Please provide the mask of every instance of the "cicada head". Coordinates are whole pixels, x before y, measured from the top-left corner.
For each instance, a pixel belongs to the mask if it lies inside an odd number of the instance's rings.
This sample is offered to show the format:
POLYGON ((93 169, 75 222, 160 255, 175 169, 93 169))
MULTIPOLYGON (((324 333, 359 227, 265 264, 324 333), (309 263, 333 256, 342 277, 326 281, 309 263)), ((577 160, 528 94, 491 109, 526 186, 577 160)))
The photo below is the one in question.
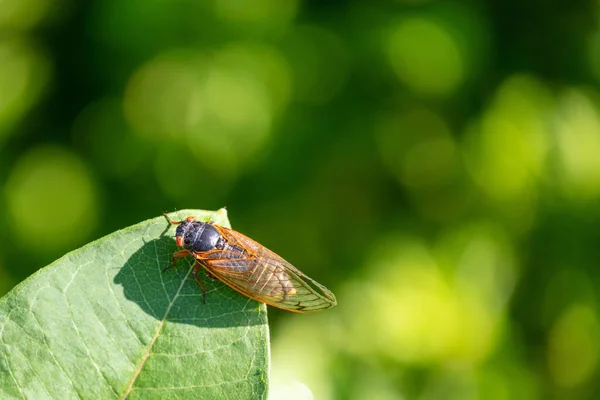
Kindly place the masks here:
POLYGON ((182 247, 184 247, 184 238, 186 234, 190 227, 191 223, 186 221, 183 221, 178 227, 177 226, 175 238, 176 236, 176 242, 177 246, 182 247))

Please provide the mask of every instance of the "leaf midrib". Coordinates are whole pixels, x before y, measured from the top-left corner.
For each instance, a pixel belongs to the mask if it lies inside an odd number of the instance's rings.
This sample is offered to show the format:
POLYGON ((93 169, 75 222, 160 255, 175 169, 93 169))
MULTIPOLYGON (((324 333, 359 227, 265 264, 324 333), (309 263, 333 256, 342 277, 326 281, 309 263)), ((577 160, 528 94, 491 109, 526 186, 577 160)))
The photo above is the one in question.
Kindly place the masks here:
POLYGON ((161 320, 155 331, 152 338, 147 347, 145 352, 139 362, 127 387, 127 388, 119 400, 124 400, 128 397, 132 390, 133 386, 143 367, 146 361, 149 357, 154 344, 160 333, 168 315, 173 305, 177 299, 182 289, 192 270, 193 264, 188 270, 185 276, 182 280, 180 285, 172 299, 169 303, 164 315, 161 320))

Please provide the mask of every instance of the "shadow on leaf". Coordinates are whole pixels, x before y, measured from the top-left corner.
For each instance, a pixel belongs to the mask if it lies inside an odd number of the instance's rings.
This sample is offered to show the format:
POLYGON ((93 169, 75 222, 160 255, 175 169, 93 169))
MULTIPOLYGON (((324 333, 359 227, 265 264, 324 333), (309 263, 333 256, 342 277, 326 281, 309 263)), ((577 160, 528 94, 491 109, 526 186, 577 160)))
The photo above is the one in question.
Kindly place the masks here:
POLYGON ((164 237, 146 242, 139 250, 132 254, 114 278, 114 283, 122 286, 126 299, 134 302, 145 312, 158 320, 208 327, 221 328, 225 327, 257 325, 265 323, 265 316, 259 303, 240 294, 219 281, 208 279, 201 273, 199 274, 206 287, 206 304, 203 300, 202 290, 190 274, 194 262, 192 258, 179 260, 176 266, 165 272, 161 271, 170 264, 172 253, 177 250, 172 237, 164 237))

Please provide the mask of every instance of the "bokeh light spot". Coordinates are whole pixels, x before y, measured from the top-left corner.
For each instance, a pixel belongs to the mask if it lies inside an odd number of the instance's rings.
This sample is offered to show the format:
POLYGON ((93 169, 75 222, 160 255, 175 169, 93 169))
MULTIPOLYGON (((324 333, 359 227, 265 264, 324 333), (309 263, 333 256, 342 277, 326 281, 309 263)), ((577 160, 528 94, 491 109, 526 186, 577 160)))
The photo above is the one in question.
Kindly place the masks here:
POLYGON ((414 205, 423 218, 438 221, 447 221, 465 212, 469 198, 461 188, 463 177, 463 167, 460 152, 445 119, 432 110, 420 107, 414 107, 393 114, 387 113, 378 119, 374 129, 379 152, 386 168, 408 192, 414 205))
POLYGON ((544 180, 548 154, 552 141, 550 120, 553 112, 554 102, 547 88, 531 76, 517 75, 506 80, 499 88, 493 100, 479 122, 471 124, 464 137, 463 152, 466 166, 473 179, 480 188, 490 204, 498 208, 513 224, 515 230, 526 232, 531 228, 536 214, 536 207, 541 184, 544 180))
POLYGON ((600 347, 598 340, 600 336, 600 326, 597 315, 593 309, 584 305, 573 305, 558 319, 550 332, 548 347, 548 361, 551 374, 557 384, 564 387, 573 387, 584 383, 594 376, 597 367, 600 347))
POLYGON ((128 84, 124 100, 125 113, 130 123, 136 132, 149 138, 158 139, 180 136, 198 124, 202 116, 205 99, 202 92, 203 63, 198 55, 193 53, 174 53, 163 55, 150 61, 139 69, 131 78, 128 84))
POLYGON ((283 110, 288 101, 290 84, 287 66, 282 57, 272 48, 238 45, 225 48, 215 55, 205 78, 202 95, 205 100, 205 110, 197 125, 188 133, 187 140, 188 145, 199 161, 216 172, 228 176, 237 175, 242 165, 247 169, 263 161, 260 151, 267 143, 272 133, 273 121, 277 114, 283 110))
POLYGON ((596 199, 600 193, 600 112, 597 105, 584 93, 580 90, 572 89, 564 94, 558 99, 557 112, 555 125, 557 134, 557 148, 560 165, 560 172, 562 187, 569 197, 579 199, 596 199))
POLYGON ((190 147, 200 161, 226 175, 236 174, 240 165, 248 161, 252 161, 250 157, 257 154, 258 150, 266 143, 271 131, 272 116, 270 104, 266 91, 266 87, 253 76, 238 68, 222 68, 215 66, 207 78, 204 94, 207 100, 205 116, 195 130, 188 135, 188 143, 190 147))
POLYGON ((268 400, 313 400, 314 396, 312 392, 309 387, 305 384, 301 382, 294 381, 286 384, 272 387, 269 392, 268 400))
POLYGON ((436 258, 445 269, 452 273, 454 286, 462 293, 471 295, 479 298, 476 302, 485 306, 489 314, 497 316, 503 311, 514 289, 517 279, 517 268, 514 250, 510 241, 510 235, 498 224, 487 222, 479 221, 468 223, 462 226, 456 226, 444 232, 436 246, 436 258))
POLYGON ((551 107, 552 103, 546 88, 529 76, 514 76, 501 85, 491 106, 486 112, 479 127, 468 136, 467 151, 467 158, 471 163, 471 171, 479 183, 489 195, 501 201, 512 199, 519 199, 532 195, 535 189, 534 185, 542 173, 549 142, 548 119, 552 111, 551 107))
POLYGON ((35 247, 37 252, 54 252, 67 249, 85 241, 98 222, 98 204, 95 185, 83 161, 67 149, 54 146, 41 146, 29 151, 18 159, 11 171, 3 193, 5 198, 11 223, 10 227, 17 241, 25 248, 35 247))
MULTIPOLYGON (((0 3, 0 29, 23 31, 33 28, 46 18, 57 4, 64 3, 60 1, 46 0, 2 0, 0 3)), ((63 8, 66 5, 62 4, 63 8)))
POLYGON ((291 94, 292 86, 290 67, 285 59, 278 49, 263 44, 251 43, 234 43, 222 49, 215 58, 214 65, 217 68, 223 68, 227 70, 238 70, 251 77, 264 86, 271 107, 275 110, 280 110, 285 109, 289 102, 291 94))
POLYGON ((283 111, 288 103, 291 84, 287 64, 275 49, 265 46, 243 45, 231 45, 208 57, 202 57, 197 54, 179 52, 167 54, 149 62, 133 75, 129 83, 125 99, 125 113, 133 129, 146 138, 181 142, 188 146, 199 162, 223 176, 235 176, 241 165, 248 167, 261 161, 259 150, 267 143, 272 131, 273 120, 278 113, 283 111))
POLYGON ((458 159, 455 145, 446 122, 439 116, 430 110, 417 108, 392 116, 387 116, 381 119, 377 127, 377 136, 378 148, 387 167, 402 183, 412 188, 423 188, 443 185, 452 179, 457 170, 458 159))
MULTIPOLYGON (((304 319, 286 319, 281 327, 279 335, 273 340, 272 349, 271 387, 276 389, 276 393, 291 395, 287 391, 298 384, 305 385, 309 388, 315 399, 326 399, 333 398, 332 381, 327 377, 327 372, 331 366, 332 358, 335 354, 336 347, 340 342, 333 340, 333 333, 336 322, 330 318, 315 314, 315 318, 311 321, 304 319), (303 343, 299 347, 297 343, 303 343)), ((297 394, 305 395, 304 390, 297 394)), ((284 399, 293 397, 278 397, 284 399)))
POLYGON ((43 93, 51 74, 51 67, 50 63, 40 50, 23 41, 13 40, 0 41, 0 144, 12 128, 37 101, 43 93))
POLYGON ((449 30, 437 21, 424 17, 411 17, 403 20, 394 27, 388 41, 388 54, 391 64, 399 79, 410 89, 419 94, 435 96, 446 96, 453 93, 462 83, 465 78, 465 69, 463 57, 455 38, 449 30))
POLYGON ((440 269, 431 252, 422 242, 414 239, 392 237, 380 243, 374 251, 368 281, 352 282, 340 295, 340 303, 344 302, 354 315, 348 316, 351 326, 347 345, 352 352, 368 355, 374 353, 400 362, 421 365, 433 364, 453 360, 474 363, 484 360, 495 347, 495 328, 497 317, 489 312, 489 305, 478 296, 476 290, 468 285, 457 285, 440 269), (383 330, 373 330, 372 326, 386 326, 383 330), (359 299, 355 297, 356 292, 362 293, 359 299))
POLYGON ((214 0, 214 7, 216 16, 224 22, 229 22, 231 26, 240 29, 244 29, 245 34, 249 34, 248 29, 251 28, 258 32, 280 30, 286 27, 292 22, 296 15, 298 10, 298 0, 286 0, 282 1, 274 0, 239 0, 235 1, 221 0, 214 0))

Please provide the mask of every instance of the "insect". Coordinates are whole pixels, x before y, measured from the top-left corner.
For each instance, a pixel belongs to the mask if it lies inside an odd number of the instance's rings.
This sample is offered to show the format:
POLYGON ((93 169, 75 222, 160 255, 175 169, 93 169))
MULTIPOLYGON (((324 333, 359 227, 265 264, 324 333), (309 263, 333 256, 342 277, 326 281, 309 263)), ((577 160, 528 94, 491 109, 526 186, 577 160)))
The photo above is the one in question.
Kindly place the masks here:
POLYGON ((325 287, 304 274, 284 259, 257 242, 234 230, 220 226, 211 222, 201 222, 191 216, 181 221, 175 221, 163 214, 171 224, 178 225, 176 232, 176 244, 184 249, 173 253, 172 262, 163 272, 175 266, 179 258, 191 256, 197 261, 191 273, 203 290, 204 299, 206 303, 206 290, 197 273, 203 266, 211 277, 216 278, 243 295, 278 308, 300 313, 314 312, 331 308, 338 304, 333 293, 325 287))

